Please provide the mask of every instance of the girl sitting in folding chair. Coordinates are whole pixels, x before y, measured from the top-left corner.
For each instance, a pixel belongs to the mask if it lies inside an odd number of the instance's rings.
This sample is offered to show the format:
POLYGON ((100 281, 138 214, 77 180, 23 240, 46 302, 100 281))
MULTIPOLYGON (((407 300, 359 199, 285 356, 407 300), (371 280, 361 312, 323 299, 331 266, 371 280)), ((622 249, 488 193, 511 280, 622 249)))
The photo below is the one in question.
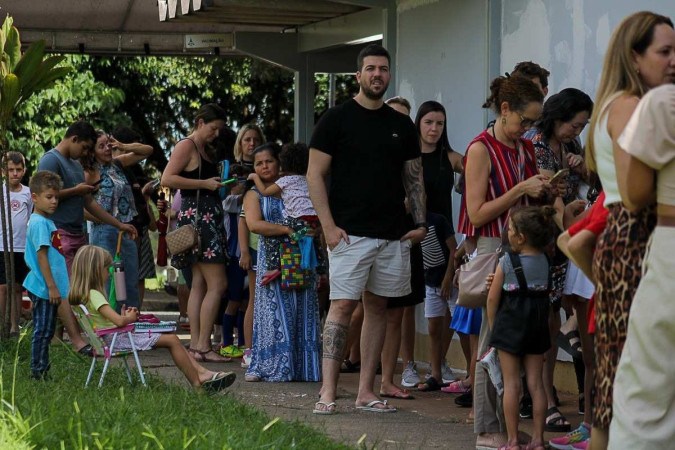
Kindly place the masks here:
MULTIPOLYGON (((71 305, 84 304, 90 313, 95 329, 122 327, 137 321, 138 309, 122 307, 121 316, 111 307, 104 295, 105 287, 110 275, 109 270, 113 262, 111 254, 101 247, 86 245, 79 249, 73 262, 71 276, 71 287, 68 299, 71 305)), ((234 382, 236 375, 231 372, 213 372, 196 363, 189 355, 175 334, 145 333, 133 333, 133 344, 137 350, 149 350, 157 347, 168 349, 177 367, 181 370, 192 386, 212 392, 226 388, 234 382)), ((131 350, 132 345, 126 333, 119 333, 114 347, 118 351, 131 350)), ((107 335, 102 338, 110 344, 113 335, 107 335)))

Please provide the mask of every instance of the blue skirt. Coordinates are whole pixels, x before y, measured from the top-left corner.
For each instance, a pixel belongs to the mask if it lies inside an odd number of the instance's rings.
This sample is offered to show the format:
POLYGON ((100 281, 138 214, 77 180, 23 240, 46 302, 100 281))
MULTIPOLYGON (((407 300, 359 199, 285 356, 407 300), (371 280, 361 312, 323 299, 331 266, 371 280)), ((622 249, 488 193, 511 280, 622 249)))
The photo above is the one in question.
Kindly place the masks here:
POLYGON ((458 305, 457 305, 452 316, 452 320, 450 326, 450 328, 455 330, 456 332, 469 335, 479 335, 482 321, 482 313, 480 308, 471 309, 458 305))

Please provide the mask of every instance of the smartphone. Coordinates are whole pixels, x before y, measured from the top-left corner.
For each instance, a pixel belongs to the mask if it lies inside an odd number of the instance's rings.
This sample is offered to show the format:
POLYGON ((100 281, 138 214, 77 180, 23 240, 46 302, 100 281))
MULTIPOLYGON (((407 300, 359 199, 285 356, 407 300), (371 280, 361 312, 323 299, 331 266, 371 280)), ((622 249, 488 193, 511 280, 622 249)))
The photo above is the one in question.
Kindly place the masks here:
POLYGON ((560 170, 553 175, 553 176, 549 181, 550 185, 556 183, 562 178, 568 175, 570 170, 565 168, 560 170))

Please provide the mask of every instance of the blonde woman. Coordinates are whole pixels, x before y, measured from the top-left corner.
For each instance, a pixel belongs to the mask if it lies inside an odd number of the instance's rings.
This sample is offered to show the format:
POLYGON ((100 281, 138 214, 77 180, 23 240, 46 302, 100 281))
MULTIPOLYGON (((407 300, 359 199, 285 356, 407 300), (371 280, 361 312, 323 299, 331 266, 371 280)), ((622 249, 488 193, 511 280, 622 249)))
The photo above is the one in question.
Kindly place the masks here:
POLYGON ((607 447, 608 430, 612 416, 612 394, 614 377, 626 336, 630 306, 641 277, 641 267, 647 241, 655 225, 654 207, 648 207, 636 212, 625 209, 621 198, 627 198, 628 180, 626 176, 629 156, 617 142, 640 99, 649 89, 675 81, 675 34, 672 21, 667 17, 650 12, 638 12, 624 19, 614 31, 604 60, 602 77, 599 85, 587 143, 587 166, 598 173, 606 196, 604 204, 609 211, 606 229, 599 237, 593 263, 593 273, 597 281, 595 303, 596 313, 596 333, 594 342, 596 359, 594 410, 590 449, 603 449, 607 447))

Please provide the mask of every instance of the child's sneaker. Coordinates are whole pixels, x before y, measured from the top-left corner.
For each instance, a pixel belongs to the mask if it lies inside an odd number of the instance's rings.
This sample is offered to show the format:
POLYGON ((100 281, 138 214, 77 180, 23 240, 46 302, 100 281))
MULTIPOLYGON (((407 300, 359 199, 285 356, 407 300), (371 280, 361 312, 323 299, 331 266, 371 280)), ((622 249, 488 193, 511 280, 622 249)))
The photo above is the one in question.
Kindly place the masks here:
POLYGON ((448 366, 447 361, 443 361, 441 369, 442 373, 442 382, 445 383, 450 383, 456 380, 457 380, 457 377, 454 373, 452 369, 448 366))
POLYGON ((244 354, 244 351, 237 346, 235 345, 229 345, 225 347, 222 347, 219 351, 220 355, 224 357, 235 358, 242 358, 244 354))
POLYGON ((575 447, 574 444, 580 444, 589 440, 590 436, 590 429, 588 425, 582 422, 578 428, 561 437, 551 439, 549 443, 552 448, 564 450, 573 450, 587 447, 575 447))
POLYGON ((418 373, 416 369, 416 364, 412 361, 408 361, 402 373, 402 378, 401 385, 404 387, 414 387, 421 383, 421 380, 418 373))
POLYGON ((251 349, 245 349, 243 353, 243 355, 241 365, 242 368, 248 369, 250 365, 251 361, 252 354, 251 349))
POLYGON ((590 437, 589 439, 578 443, 572 444, 572 446, 571 448, 575 450, 587 450, 589 446, 590 442, 590 437))

